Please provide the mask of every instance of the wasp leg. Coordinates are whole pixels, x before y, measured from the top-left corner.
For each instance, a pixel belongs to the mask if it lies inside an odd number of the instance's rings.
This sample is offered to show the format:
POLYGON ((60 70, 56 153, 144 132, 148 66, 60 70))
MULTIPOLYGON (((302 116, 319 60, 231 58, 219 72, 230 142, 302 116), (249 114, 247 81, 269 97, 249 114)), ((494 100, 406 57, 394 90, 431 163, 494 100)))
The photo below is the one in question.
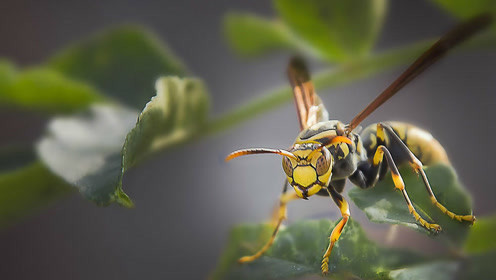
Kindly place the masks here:
POLYGON ((283 195, 285 195, 288 189, 288 181, 289 180, 285 179, 281 196, 280 197, 278 205, 274 207, 270 222, 270 225, 274 227, 274 228, 278 226, 279 221, 281 218, 282 215, 284 221, 287 217, 287 209, 286 205, 281 205, 281 199, 283 195))
POLYGON ((284 188, 279 200, 279 206, 273 218, 273 222, 276 226, 269 240, 259 251, 252 255, 248 256, 241 257, 238 261, 240 263, 244 263, 253 261, 257 259, 263 255, 272 245, 279 230, 281 224, 283 220, 287 219, 287 203, 292 200, 300 198, 294 192, 288 193, 286 192, 287 188, 287 182, 285 182, 284 188))
POLYGON ((393 160, 392 156, 388 150, 385 146, 381 145, 377 149, 374 155, 373 161, 374 165, 379 164, 383 161, 384 155, 386 158, 386 162, 389 167, 395 188, 399 189, 401 191, 406 202, 410 213, 414 216, 415 220, 419 222, 422 226, 429 230, 433 230, 437 232, 441 231, 441 227, 437 224, 429 223, 418 214, 413 205, 406 191, 404 183, 396 165, 393 160))
POLYGON ((473 224, 476 220, 475 216, 471 215, 459 215, 454 213, 450 211, 443 205, 438 201, 433 192, 427 177, 423 169, 423 165, 401 140, 396 134, 390 126, 386 124, 380 123, 377 130, 379 133, 379 129, 384 130, 393 141, 397 142, 401 148, 402 152, 408 156, 409 163, 415 171, 416 173, 420 175, 423 181, 432 203, 438 208, 445 214, 451 218, 460 221, 467 221, 473 224))
POLYGON ((350 213, 348 203, 344 199, 333 187, 329 186, 327 190, 329 194, 339 208, 341 212, 342 218, 338 224, 334 228, 329 238, 330 240, 329 246, 323 256, 321 268, 323 274, 327 274, 329 270, 329 258, 331 254, 332 248, 339 238, 350 216, 350 213))

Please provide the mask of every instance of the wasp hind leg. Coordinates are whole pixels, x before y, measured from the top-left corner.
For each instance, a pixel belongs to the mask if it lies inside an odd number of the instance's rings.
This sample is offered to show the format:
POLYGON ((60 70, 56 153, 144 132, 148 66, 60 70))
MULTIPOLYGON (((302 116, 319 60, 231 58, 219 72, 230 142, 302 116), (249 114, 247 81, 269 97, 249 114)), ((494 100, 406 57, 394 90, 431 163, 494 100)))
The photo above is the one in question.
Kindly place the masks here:
POLYGON ((348 204, 340 194, 330 185, 327 189, 329 194, 339 208, 341 212, 342 218, 339 222, 334 228, 329 238, 330 240, 329 246, 323 256, 322 264, 321 265, 321 269, 323 274, 327 274, 329 270, 329 258, 331 254, 332 249, 339 238, 350 216, 350 213, 348 204))
POLYGON ((451 218, 460 221, 460 222, 465 221, 469 222, 473 224, 476 220, 475 216, 471 215, 459 215, 454 213, 450 211, 442 204, 438 201, 433 192, 429 182, 425 173, 423 169, 423 165, 401 140, 398 136, 388 124, 379 123, 378 126, 377 131, 381 130, 386 132, 389 137, 401 147, 401 152, 407 155, 409 163, 416 173, 420 175, 422 179, 430 198, 431 202, 439 209, 445 214, 451 218))
POLYGON ((251 262, 261 257, 272 245, 279 230, 282 223, 287 217, 287 203, 292 200, 300 198, 294 192, 288 193, 287 190, 287 186, 288 182, 285 181, 282 193, 279 200, 279 206, 274 213, 272 219, 271 224, 275 225, 274 230, 270 238, 266 244, 258 251, 255 254, 241 257, 238 261, 240 263, 244 263, 251 262))
POLYGON ((421 217, 415 209, 409 197, 404 184, 403 180, 393 159, 389 151, 385 146, 381 145, 377 149, 374 155, 373 162, 374 167, 381 164, 385 156, 387 164, 391 172, 391 174, 395 188, 401 191, 404 198, 407 204, 409 211, 414 217, 417 222, 425 228, 437 232, 441 231, 441 227, 437 224, 427 222, 426 220, 421 217))

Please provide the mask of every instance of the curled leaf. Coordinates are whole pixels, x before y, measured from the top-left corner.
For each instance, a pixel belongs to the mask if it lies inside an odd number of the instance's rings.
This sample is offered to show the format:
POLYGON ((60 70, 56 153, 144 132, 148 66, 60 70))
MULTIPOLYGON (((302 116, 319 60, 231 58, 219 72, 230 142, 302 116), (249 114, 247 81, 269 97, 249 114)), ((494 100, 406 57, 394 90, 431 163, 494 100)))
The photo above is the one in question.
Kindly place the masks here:
POLYGON ((175 77, 168 77, 157 80, 157 94, 146 106, 139 116, 137 112, 127 108, 114 105, 95 105, 86 113, 70 117, 56 118, 49 123, 47 134, 37 145, 38 152, 43 162, 56 174, 78 188, 82 195, 100 205, 107 205, 115 201, 123 206, 132 207, 132 202, 122 190, 122 177, 125 171, 144 157, 155 151, 161 150, 186 142, 201 130, 206 118, 208 107, 208 100, 203 83, 195 79, 182 79, 175 77))
POLYGON ((120 197, 122 193, 120 175, 121 158, 120 154, 124 140, 128 132, 134 125, 137 116, 137 112, 122 107, 97 105, 91 107, 89 111, 75 116, 55 118, 49 123, 46 136, 38 144, 37 149, 40 157, 50 170, 71 184, 77 187, 83 196, 101 205, 105 205, 114 201, 123 202, 120 197))

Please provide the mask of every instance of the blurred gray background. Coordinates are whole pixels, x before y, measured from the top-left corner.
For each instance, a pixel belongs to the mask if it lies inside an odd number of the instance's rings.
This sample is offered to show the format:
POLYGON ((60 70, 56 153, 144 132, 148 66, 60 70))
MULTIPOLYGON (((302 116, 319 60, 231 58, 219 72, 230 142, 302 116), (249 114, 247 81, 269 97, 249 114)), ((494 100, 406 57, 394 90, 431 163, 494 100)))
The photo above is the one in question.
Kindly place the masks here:
MULTIPOLYGON (((137 208, 130 210, 115 206, 100 208, 74 194, 0 232, 0 279, 164 279, 168 278, 203 279, 215 267, 231 225, 242 222, 259 222, 267 218, 280 192, 283 178, 279 157, 269 156, 248 157, 225 164, 222 159, 230 152, 241 147, 289 147, 299 131, 293 104, 289 103, 283 107, 225 132, 164 154, 128 172, 124 179, 124 189, 134 200, 137 208)), ((284 73, 289 54, 279 54, 253 60, 241 59, 229 50, 221 31, 222 18, 226 12, 234 10, 252 12, 267 16, 275 15, 270 1, 213 0, 153 1, 44 1, 6 0, 0 6, 0 55, 24 66, 40 63, 68 43, 108 26, 123 23, 139 23, 152 29, 164 40, 195 74, 206 81, 212 98, 212 115, 218 115, 287 82, 284 73)), ((445 147, 462 181, 473 195, 476 215, 495 213, 496 184, 494 180, 496 130, 494 111, 496 106, 495 51, 476 52, 450 55, 424 74, 367 119, 364 124, 386 120, 408 121, 429 130, 445 147)), ((457 22, 427 1, 391 1, 385 24, 376 49, 381 50, 440 35, 457 22)), ((321 93, 332 117, 347 122, 395 78, 401 72, 397 69, 356 83, 321 93)), ((21 114, 14 111, 0 112, 0 131, 6 131, 1 139, 35 139, 42 133, 45 120, 32 116, 15 119, 21 114)), ((339 218, 338 209, 326 198, 315 197, 307 201, 296 201, 289 208, 289 222, 305 218, 339 218)), ((386 226, 368 223, 363 213, 353 206, 351 215, 364 223, 371 237, 381 242, 386 226)), ((424 242, 433 250, 441 249, 427 239, 408 230, 402 230, 407 238, 398 242, 397 246, 418 247, 424 242)))

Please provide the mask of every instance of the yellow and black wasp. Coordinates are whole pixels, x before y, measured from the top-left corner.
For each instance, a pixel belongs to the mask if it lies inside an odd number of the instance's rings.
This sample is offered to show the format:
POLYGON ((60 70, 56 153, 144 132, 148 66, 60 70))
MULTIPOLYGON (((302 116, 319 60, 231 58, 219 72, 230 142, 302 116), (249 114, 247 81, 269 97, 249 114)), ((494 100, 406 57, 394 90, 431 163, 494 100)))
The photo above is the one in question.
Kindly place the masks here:
POLYGON ((296 199, 307 199, 314 194, 331 197, 340 209, 342 218, 332 231, 329 244, 323 256, 321 268, 323 273, 327 273, 329 269, 329 259, 331 252, 350 216, 348 204, 341 194, 347 179, 362 189, 374 187, 386 174, 389 169, 395 188, 401 191, 410 212, 419 224, 429 230, 439 232, 442 228, 437 224, 428 222, 418 214, 410 199, 397 166, 403 164, 409 164, 421 178, 433 204, 448 216, 461 222, 473 223, 476 218, 472 215, 459 215, 450 211, 436 199, 422 166, 441 162, 449 164, 445 151, 438 141, 434 139, 430 133, 414 126, 399 122, 383 122, 370 125, 359 134, 354 132, 355 128, 370 114, 413 79, 445 54, 451 48, 490 24, 492 17, 485 15, 474 18, 456 27, 440 39, 424 53, 397 79, 347 125, 337 120, 329 120, 327 112, 320 99, 316 94, 305 64, 300 58, 293 58, 288 65, 288 75, 292 86, 301 131, 289 150, 257 148, 238 150, 228 155, 226 161, 243 155, 270 153, 283 155, 282 166, 287 178, 280 200, 274 223, 276 226, 270 240, 254 255, 242 257, 239 262, 243 263, 255 260, 270 248, 282 222, 286 217, 286 206, 289 201, 296 199), (287 190, 287 182, 293 187, 294 193, 287 190))

